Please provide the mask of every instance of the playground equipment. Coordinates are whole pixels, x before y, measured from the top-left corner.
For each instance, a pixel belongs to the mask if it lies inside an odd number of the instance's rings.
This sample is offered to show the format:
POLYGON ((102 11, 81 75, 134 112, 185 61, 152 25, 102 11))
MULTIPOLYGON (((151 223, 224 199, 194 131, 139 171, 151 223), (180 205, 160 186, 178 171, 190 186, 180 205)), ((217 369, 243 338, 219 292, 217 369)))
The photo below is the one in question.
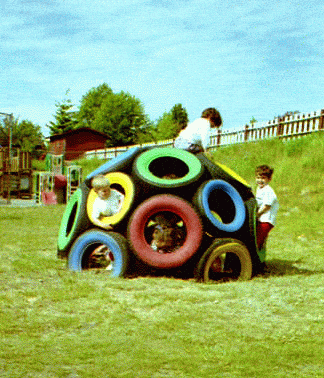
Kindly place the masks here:
POLYGON ((250 187, 246 181, 226 166, 211 161, 202 153, 194 155, 186 151, 168 147, 152 148, 134 147, 104 164, 87 176, 68 201, 60 226, 58 242, 58 257, 66 259, 69 269, 77 271, 88 269, 102 270, 115 277, 151 274, 193 277, 200 281, 247 280, 257 273, 265 259, 265 248, 259 250, 256 243, 256 215, 257 203, 250 187), (92 217, 92 207, 97 195, 91 187, 91 179, 99 174, 105 175, 110 179, 111 187, 123 193, 125 198, 119 213, 105 218, 101 222, 113 225, 113 231, 107 231, 94 225, 92 217))
POLYGON ((64 203, 68 201, 81 183, 82 177, 82 167, 75 165, 65 165, 64 159, 64 155, 57 155, 47 154, 45 160, 46 168, 46 172, 35 172, 36 180, 36 202, 48 205, 51 204, 64 203))
POLYGON ((32 182, 32 175, 31 156, 29 152, 24 152, 19 149, 13 149, 10 151, 8 147, 0 148, 0 195, 5 198, 9 196, 17 198, 32 198, 33 187, 32 182), (11 151, 11 156, 9 155, 11 151))

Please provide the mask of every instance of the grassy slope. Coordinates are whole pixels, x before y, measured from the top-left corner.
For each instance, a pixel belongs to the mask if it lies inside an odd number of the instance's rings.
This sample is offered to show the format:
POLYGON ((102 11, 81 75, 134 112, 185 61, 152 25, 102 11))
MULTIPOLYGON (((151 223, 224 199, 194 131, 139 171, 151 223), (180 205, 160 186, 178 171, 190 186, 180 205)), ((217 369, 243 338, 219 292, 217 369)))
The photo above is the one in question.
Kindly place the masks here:
POLYGON ((314 269, 323 269, 324 265, 323 223, 324 199, 324 162, 323 158, 324 148, 324 135, 317 134, 311 136, 284 142, 276 140, 234 146, 218 150, 213 157, 215 161, 219 161, 227 165, 247 180, 255 190, 254 170, 257 165, 266 164, 273 166, 275 170, 271 185, 276 192, 279 199, 280 207, 278 218, 278 224, 271 232, 268 245, 268 260, 283 258, 292 262, 297 261, 314 269))
POLYGON ((267 162, 275 167, 275 175, 272 184, 278 195, 281 207, 276 228, 272 231, 268 246, 269 273, 248 282, 213 285, 196 284, 196 282, 162 278, 144 278, 129 280, 107 279, 106 275, 87 272, 76 274, 67 270, 64 263, 56 258, 56 239, 64 206, 17 209, 0 207, 0 263, 1 301, 0 322, 1 326, 0 377, 69 377, 191 377, 323 377, 324 373, 322 360, 323 336, 324 291, 323 286, 324 257, 322 236, 323 186, 324 182, 323 137, 317 136, 284 144, 277 141, 225 148, 216 152, 214 158, 227 165, 253 184, 254 166, 267 162))

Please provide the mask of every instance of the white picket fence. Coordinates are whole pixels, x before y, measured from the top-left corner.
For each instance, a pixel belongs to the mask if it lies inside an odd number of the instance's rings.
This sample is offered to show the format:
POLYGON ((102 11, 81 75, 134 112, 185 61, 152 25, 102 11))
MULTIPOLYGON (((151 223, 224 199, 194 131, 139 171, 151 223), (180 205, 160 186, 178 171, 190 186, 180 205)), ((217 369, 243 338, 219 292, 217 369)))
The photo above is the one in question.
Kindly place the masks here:
MULTIPOLYGON (((300 113, 281 117, 277 117, 270 121, 264 122, 257 122, 252 125, 246 125, 240 129, 223 131, 219 129, 211 137, 211 141, 209 149, 213 150, 218 147, 223 146, 240 143, 250 142, 273 138, 282 138, 286 139, 293 138, 319 131, 324 129, 324 109, 308 113, 300 113)), ((85 153, 86 158, 111 159, 133 147, 146 146, 173 147, 174 143, 174 139, 170 139, 157 142, 157 143, 152 142, 139 145, 134 145, 96 150, 89 151, 85 153)))

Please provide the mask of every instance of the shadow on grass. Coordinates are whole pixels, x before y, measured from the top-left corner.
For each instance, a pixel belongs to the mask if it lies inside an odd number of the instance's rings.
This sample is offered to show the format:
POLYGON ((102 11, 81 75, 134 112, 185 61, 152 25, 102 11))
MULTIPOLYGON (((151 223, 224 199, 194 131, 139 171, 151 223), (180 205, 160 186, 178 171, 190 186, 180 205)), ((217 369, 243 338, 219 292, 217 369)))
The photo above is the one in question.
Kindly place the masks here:
POLYGON ((274 259, 266 262, 266 264, 263 275, 265 277, 273 276, 296 275, 304 275, 323 274, 324 270, 307 264, 300 261, 294 261, 274 259))

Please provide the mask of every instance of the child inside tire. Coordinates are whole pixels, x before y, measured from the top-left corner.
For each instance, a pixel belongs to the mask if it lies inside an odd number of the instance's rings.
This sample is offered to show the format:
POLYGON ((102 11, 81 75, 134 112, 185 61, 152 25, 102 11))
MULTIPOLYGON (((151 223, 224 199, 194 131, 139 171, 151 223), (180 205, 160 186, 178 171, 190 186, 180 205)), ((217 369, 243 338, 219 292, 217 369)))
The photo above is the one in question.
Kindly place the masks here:
POLYGON ((151 248, 155 251, 162 253, 170 253, 174 251, 182 245, 184 241, 185 237, 185 233, 183 229, 180 225, 176 215, 171 213, 164 212, 156 215, 153 221, 154 229, 152 235, 151 248))

